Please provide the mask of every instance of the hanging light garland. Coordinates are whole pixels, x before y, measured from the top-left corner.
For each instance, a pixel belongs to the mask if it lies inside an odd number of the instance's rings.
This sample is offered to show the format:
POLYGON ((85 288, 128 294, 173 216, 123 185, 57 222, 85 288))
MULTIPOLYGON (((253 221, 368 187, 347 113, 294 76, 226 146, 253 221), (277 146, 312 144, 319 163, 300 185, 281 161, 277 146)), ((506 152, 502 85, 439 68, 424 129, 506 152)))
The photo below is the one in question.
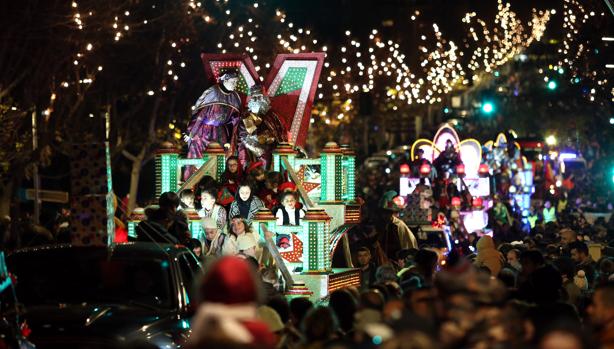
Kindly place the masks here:
MULTIPOLYGON (((229 0, 214 0, 204 1, 184 0, 182 5, 187 16, 211 29, 225 32, 224 37, 214 41, 214 47, 222 53, 243 51, 251 56, 257 71, 270 68, 269 59, 273 53, 284 52, 292 53, 322 51, 329 55, 322 73, 316 100, 329 104, 329 99, 341 101, 334 109, 330 109, 325 119, 331 122, 346 121, 355 110, 354 103, 359 92, 373 92, 384 95, 394 108, 416 104, 436 104, 456 88, 468 84, 483 72, 489 72, 506 63, 542 36, 550 17, 550 11, 533 10, 531 21, 524 23, 512 9, 509 3, 498 0, 497 13, 491 26, 474 12, 465 14, 461 20, 466 26, 466 40, 460 45, 444 36, 437 24, 433 23, 427 32, 419 33, 421 39, 418 47, 419 67, 411 70, 410 58, 403 51, 399 42, 385 38, 376 27, 371 30, 368 39, 360 39, 345 29, 344 42, 331 46, 314 36, 313 30, 295 25, 282 9, 277 9, 273 18, 276 24, 269 23, 266 6, 257 1, 247 4, 229 0), (272 36, 277 47, 263 47, 263 35, 272 36)), ((67 78, 59 84, 62 89, 91 85, 104 68, 91 59, 101 44, 87 40, 89 30, 99 30, 98 24, 90 23, 104 18, 111 19, 105 26, 113 43, 120 43, 142 28, 156 25, 156 17, 136 19, 131 12, 133 4, 128 3, 98 17, 96 13, 82 9, 77 1, 73 1, 71 21, 83 42, 76 47, 73 61, 76 78, 67 78)), ((159 83, 142 91, 143 95, 150 96, 165 93, 181 79, 181 70, 187 67, 181 49, 194 44, 187 32, 184 37, 170 38, 167 43, 166 57, 160 67, 162 79, 159 83)), ((408 20, 415 21, 422 15, 418 10, 408 15, 408 20)), ((156 10, 156 4, 151 4, 151 11, 156 10)))

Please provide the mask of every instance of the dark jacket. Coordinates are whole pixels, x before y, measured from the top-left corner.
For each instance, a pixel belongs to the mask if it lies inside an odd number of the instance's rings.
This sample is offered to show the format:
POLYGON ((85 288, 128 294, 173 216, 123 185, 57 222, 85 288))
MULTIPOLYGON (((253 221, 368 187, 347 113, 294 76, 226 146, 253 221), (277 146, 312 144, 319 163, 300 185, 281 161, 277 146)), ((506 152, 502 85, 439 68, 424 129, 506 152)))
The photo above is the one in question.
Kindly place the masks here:
POLYGON ((169 218, 172 219, 172 217, 168 217, 166 212, 160 209, 156 209, 148 212, 148 218, 137 225, 136 229, 137 241, 151 242, 179 244, 179 240, 169 232, 165 225, 169 218))

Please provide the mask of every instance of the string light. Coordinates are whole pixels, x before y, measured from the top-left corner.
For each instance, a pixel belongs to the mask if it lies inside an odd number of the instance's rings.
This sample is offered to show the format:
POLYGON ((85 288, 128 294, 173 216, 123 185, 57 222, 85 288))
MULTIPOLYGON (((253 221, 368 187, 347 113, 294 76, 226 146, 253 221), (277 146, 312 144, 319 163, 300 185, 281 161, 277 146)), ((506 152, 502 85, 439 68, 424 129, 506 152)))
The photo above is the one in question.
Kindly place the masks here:
MULTIPOLYGON (((602 104, 608 99, 614 102, 614 90, 608 91, 606 87, 608 72, 603 69, 603 66, 596 67, 586 58, 591 56, 590 47, 600 47, 590 40, 591 35, 583 35, 587 31, 594 30, 592 26, 588 26, 590 17, 597 15, 594 11, 588 12, 586 8, 577 0, 563 0, 563 26, 564 32, 562 44, 558 51, 561 54, 562 58, 557 64, 565 67, 574 80, 577 78, 579 83, 580 78, 584 81, 598 87, 600 96, 610 96, 599 100, 602 104)), ((595 93, 583 94, 591 102, 596 102, 595 93)))
MULTIPOLYGON (((479 74, 492 71, 522 51, 533 42, 541 39, 552 12, 534 10, 529 21, 524 23, 511 8, 510 4, 497 0, 497 13, 491 26, 474 12, 465 14, 461 21, 465 25, 467 40, 456 42, 445 38, 438 25, 434 23, 418 34, 420 44, 418 48, 418 68, 410 68, 416 56, 408 56, 401 47, 400 43, 385 37, 378 28, 370 28, 367 40, 354 35, 351 30, 344 30, 343 42, 333 45, 314 36, 312 30, 294 24, 282 9, 275 9, 273 19, 276 23, 262 24, 268 19, 266 6, 259 6, 259 1, 252 1, 241 5, 245 9, 249 8, 250 18, 238 16, 234 0, 221 0, 209 3, 203 8, 201 3, 190 0, 182 0, 190 16, 209 26, 223 29, 225 39, 215 45, 220 53, 243 51, 250 55, 254 63, 260 61, 262 68, 271 69, 269 59, 278 52, 298 53, 303 52, 324 51, 327 56, 320 80, 317 98, 323 105, 314 109, 314 113, 329 111, 329 115, 344 116, 324 119, 327 123, 348 122, 357 111, 353 103, 345 103, 361 92, 384 92, 391 109, 414 104, 427 104, 438 103, 446 95, 457 88, 479 79, 479 74), (265 35, 276 38, 277 47, 261 46, 258 39, 265 35), (279 31, 271 36, 270 30, 279 31), (333 104, 334 99, 342 102, 338 104, 333 104)), ((185 68, 186 62, 179 63, 184 54, 181 48, 191 44, 189 37, 174 37, 165 44, 171 47, 163 56, 167 64, 162 66, 159 87, 141 92, 153 97, 155 91, 166 91, 181 79, 181 74, 177 74, 175 65, 185 68)), ((127 6, 110 15, 104 27, 109 29, 114 42, 118 42, 138 32, 142 26, 150 24, 150 18, 135 18, 137 11, 127 6)), ((77 81, 93 81, 95 74, 102 72, 102 66, 90 62, 90 56, 74 57, 75 69, 86 72, 88 76, 78 76, 77 81)), ((77 2, 72 1, 73 19, 77 29, 82 30, 86 25, 77 2)), ((74 55, 98 51, 99 42, 89 42, 84 46, 86 50, 74 55)), ((412 20, 422 19, 420 11, 412 11, 407 16, 412 20)), ((255 64, 255 70, 260 71, 261 66, 255 64)))

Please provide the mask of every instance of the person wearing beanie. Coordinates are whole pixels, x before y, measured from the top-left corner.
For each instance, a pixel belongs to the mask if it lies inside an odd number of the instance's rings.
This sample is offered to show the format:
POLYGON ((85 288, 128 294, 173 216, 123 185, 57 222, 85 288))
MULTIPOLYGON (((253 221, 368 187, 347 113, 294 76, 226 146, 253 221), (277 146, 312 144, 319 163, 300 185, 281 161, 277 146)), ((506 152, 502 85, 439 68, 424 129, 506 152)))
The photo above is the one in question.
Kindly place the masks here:
POLYGON ((595 284, 597 271, 597 266, 590 255, 588 247, 586 243, 579 241, 574 241, 568 245, 571 254, 571 258, 576 264, 576 271, 583 270, 586 278, 588 281, 588 287, 593 288, 595 284))
MULTIPOLYGON (((290 324, 284 323, 284 319, 279 312, 279 309, 276 309, 270 305, 265 305, 258 307, 257 315, 260 320, 267 324, 270 330, 275 334, 277 341, 276 348, 299 348, 302 340, 302 336, 298 329, 290 324)), ((281 299, 285 300, 282 296, 281 299)))
POLYGON ((418 243, 413 233, 407 225, 398 217, 404 203, 403 198, 399 196, 395 191, 387 191, 383 196, 380 201, 379 215, 375 224, 381 228, 378 234, 378 241, 384 253, 389 260, 394 260, 399 250, 413 248, 418 248, 418 243))
POLYGON ((257 316, 262 322, 266 323, 268 327, 271 332, 276 333, 284 329, 284 325, 279 314, 275 310, 269 306, 264 305, 257 308, 257 316))
POLYGON ((262 201, 267 208, 270 209, 279 204, 278 200, 279 186, 284 180, 283 176, 280 172, 276 171, 273 171, 266 173, 264 185, 260 192, 256 193, 256 194, 262 201))
POLYGON ((429 286, 433 284, 434 278, 438 263, 439 256, 438 256, 437 252, 427 248, 422 248, 416 252, 414 259, 414 265, 409 269, 403 273, 401 282, 402 286, 407 287, 411 286, 418 287, 429 286))
POLYGON ((256 251, 257 245, 257 241, 252 233, 249 233, 240 235, 237 239, 237 246, 239 253, 256 258, 257 258, 256 251))
POLYGON ((265 187, 266 172, 264 167, 264 163, 260 161, 257 161, 250 164, 246 169, 246 176, 245 181, 251 184, 254 193, 260 193, 265 187))
POLYGON ((290 182, 282 182, 278 187, 278 192, 281 193, 288 191, 295 192, 297 191, 297 187, 294 183, 290 182))
POLYGON ((269 326, 258 318, 257 306, 260 293, 256 277, 248 263, 237 257, 226 256, 213 263, 203 278, 199 288, 200 298, 200 303, 196 313, 192 320, 192 331, 186 345, 191 348, 205 348, 210 345, 217 344, 220 348, 225 344, 229 346, 237 345, 252 346, 263 348, 274 348, 277 341, 269 326))
POLYGON ((206 251, 205 255, 210 256, 219 257, 223 255, 223 247, 226 241, 227 236, 223 232, 219 230, 217 225, 215 221, 212 217, 206 217, 201 220, 202 227, 205 233, 204 246, 206 247, 206 251))
POLYGON ((580 290, 585 292, 588 291, 588 282, 585 271, 581 269, 579 270, 578 270, 575 276, 573 281, 574 283, 580 290))
POLYGON ((504 262, 504 257, 495 247, 494 241, 491 237, 487 235, 483 235, 478 241, 476 246, 477 248, 477 254, 475 264, 478 266, 483 266, 487 267, 490 271, 492 276, 497 276, 501 270, 503 266, 504 262))

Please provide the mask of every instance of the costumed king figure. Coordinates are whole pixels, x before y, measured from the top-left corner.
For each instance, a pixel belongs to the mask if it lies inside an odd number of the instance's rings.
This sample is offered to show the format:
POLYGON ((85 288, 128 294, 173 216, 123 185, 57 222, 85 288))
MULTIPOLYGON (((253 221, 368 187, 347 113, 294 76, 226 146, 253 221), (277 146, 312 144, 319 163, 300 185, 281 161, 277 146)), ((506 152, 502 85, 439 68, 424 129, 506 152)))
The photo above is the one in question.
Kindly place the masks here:
POLYGON ((457 166, 462 163, 462 162, 454 144, 449 140, 446 143, 444 151, 440 153, 438 157, 435 160, 433 164, 436 168, 437 172, 441 179, 446 179, 455 172, 457 166))
MULTIPOLYGON (((188 158, 202 158, 205 149, 213 142, 223 145, 228 156, 232 155, 236 149, 237 139, 237 130, 241 114, 241 100, 239 94, 235 91, 239 78, 238 73, 232 69, 222 74, 218 83, 206 89, 197 101, 193 108, 192 119, 188 127, 188 134, 183 138, 188 144, 188 158)), ((184 181, 195 171, 192 165, 184 171, 184 181)))
POLYGON ((287 141, 287 131, 276 114, 270 110, 270 100, 265 94, 261 85, 253 85, 250 90, 250 97, 247 104, 247 115, 243 118, 242 122, 239 126, 239 138, 241 142, 239 146, 239 157, 242 163, 258 161, 262 161, 266 169, 271 164, 272 152, 275 147, 278 143, 287 141))

